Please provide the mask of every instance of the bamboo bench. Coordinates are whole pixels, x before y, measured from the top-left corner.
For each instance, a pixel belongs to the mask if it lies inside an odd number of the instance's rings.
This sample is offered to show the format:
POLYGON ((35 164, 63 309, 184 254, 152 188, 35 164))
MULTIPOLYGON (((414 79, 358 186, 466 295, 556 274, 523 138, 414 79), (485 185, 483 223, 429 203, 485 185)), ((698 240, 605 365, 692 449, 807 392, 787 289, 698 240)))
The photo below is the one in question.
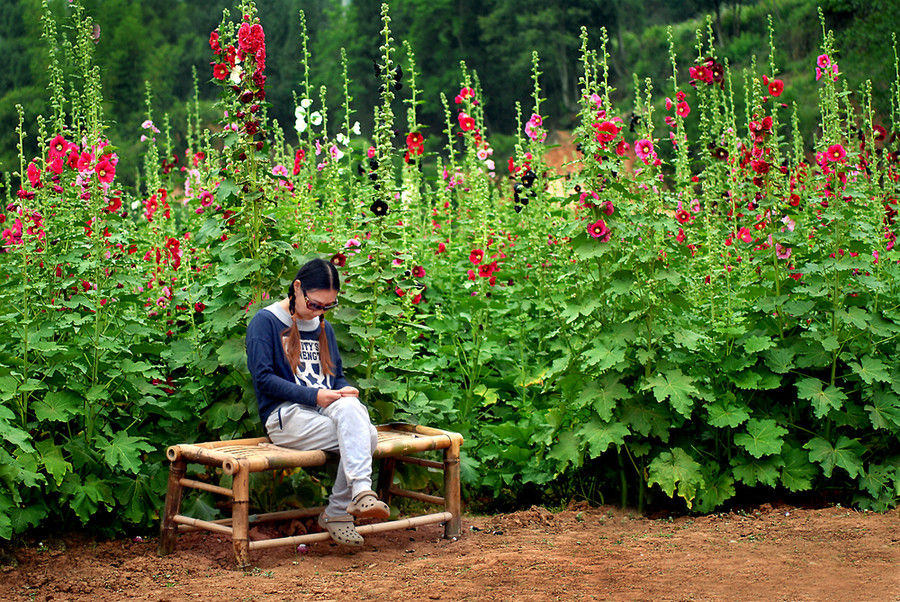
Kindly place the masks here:
MULTIPOLYGON (((276 446, 265 437, 236 440, 174 445, 167 448, 166 453, 170 466, 164 514, 161 521, 160 555, 173 552, 177 533, 181 531, 204 530, 229 535, 232 540, 236 561, 241 568, 249 565, 249 553, 254 550, 330 540, 328 532, 250 541, 248 535, 250 523, 264 522, 317 516, 325 507, 306 508, 254 515, 249 515, 249 474, 256 472, 323 465, 336 455, 319 450, 300 451, 276 446), (181 515, 180 508, 184 487, 207 491, 231 498, 232 518, 208 521, 181 515), (184 477, 189 462, 214 467, 233 477, 231 489, 184 477)), ((392 496, 405 497, 441 506, 445 511, 361 526, 357 529, 362 535, 378 532, 444 522, 444 538, 451 538, 460 536, 460 450, 463 440, 461 434, 424 426, 401 423, 378 425, 378 445, 373 457, 382 459, 377 488, 379 496, 387 503, 392 496), (443 470, 444 497, 402 489, 392 484, 396 462, 413 464, 443 470), (416 457, 410 454, 443 449, 443 462, 416 457)))

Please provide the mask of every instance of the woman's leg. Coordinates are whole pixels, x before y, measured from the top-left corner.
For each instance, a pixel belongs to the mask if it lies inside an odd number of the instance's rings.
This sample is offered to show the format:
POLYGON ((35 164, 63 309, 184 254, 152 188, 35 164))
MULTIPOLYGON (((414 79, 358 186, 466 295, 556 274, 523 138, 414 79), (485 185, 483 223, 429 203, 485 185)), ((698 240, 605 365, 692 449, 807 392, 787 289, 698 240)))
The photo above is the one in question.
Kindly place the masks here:
POLYGON ((329 517, 339 513, 345 513, 349 503, 361 491, 371 490, 372 457, 378 442, 377 431, 370 421, 367 409, 356 397, 343 397, 322 410, 322 414, 332 419, 335 426, 340 456, 338 471, 326 513, 329 517))
POLYGON ((377 431, 370 421, 365 407, 354 397, 345 397, 334 402, 320 413, 313 409, 295 404, 281 409, 279 422, 278 412, 273 412, 267 420, 266 427, 270 439, 275 445, 302 450, 318 449, 340 453, 340 459, 334 486, 325 512, 327 516, 334 517, 346 513, 347 505, 358 492, 371 488, 371 476, 372 454, 377 444, 377 431))

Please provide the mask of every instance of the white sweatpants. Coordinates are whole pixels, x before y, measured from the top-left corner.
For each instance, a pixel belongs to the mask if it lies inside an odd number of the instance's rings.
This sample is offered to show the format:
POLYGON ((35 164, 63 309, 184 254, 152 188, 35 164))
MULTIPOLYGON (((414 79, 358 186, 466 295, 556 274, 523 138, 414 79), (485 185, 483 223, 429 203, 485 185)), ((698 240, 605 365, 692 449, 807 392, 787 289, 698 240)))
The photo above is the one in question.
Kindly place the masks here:
POLYGON ((345 514, 348 505, 355 495, 362 491, 371 489, 372 457, 378 442, 377 429, 371 424, 366 407, 355 397, 342 397, 325 408, 312 408, 298 404, 284 404, 269 415, 265 426, 270 440, 276 445, 299 450, 321 450, 339 453, 340 457, 334 485, 325 512, 330 517, 345 514))

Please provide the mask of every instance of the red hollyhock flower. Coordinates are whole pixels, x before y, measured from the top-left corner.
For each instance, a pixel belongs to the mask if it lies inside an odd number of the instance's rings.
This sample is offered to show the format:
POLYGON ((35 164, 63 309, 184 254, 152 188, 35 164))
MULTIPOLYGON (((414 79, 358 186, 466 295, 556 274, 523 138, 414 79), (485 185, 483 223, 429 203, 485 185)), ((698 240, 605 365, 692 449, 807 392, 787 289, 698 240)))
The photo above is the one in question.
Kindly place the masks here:
POLYGON ((444 242, 440 242, 437 249, 436 253, 442 253, 446 251, 446 246, 444 242))
POLYGON ((412 272, 413 277, 419 278, 423 278, 426 274, 425 270, 423 266, 415 266, 412 271, 412 272))
POLYGON ((620 140, 616 147, 615 152, 618 156, 625 156, 630 149, 630 145, 624 140, 620 140))
POLYGON ((598 219, 597 221, 587 226, 587 230, 591 237, 600 239, 603 242, 607 242, 610 237, 610 232, 603 219, 598 219))
POLYGON ((424 138, 422 134, 418 132, 412 132, 407 135, 406 141, 407 147, 415 147, 423 145, 424 138))
POLYGON ((37 188, 40 184, 40 177, 41 171, 34 162, 30 162, 28 166, 27 171, 27 176, 31 186, 37 188))
POLYGON ((211 32, 209 40, 209 44, 213 53, 218 54, 222 51, 219 41, 219 34, 217 30, 211 32))
POLYGON ((593 126, 596 131, 596 140, 602 144, 605 144, 615 139, 621 128, 617 127, 612 121, 605 121, 598 124, 593 124, 593 126))
POLYGON ((215 79, 222 80, 226 79, 229 75, 230 71, 228 65, 223 63, 219 63, 214 65, 213 70, 213 75, 215 79))
POLYGON ((774 97, 779 97, 782 93, 784 88, 784 84, 782 80, 778 79, 774 79, 769 81, 768 86, 768 90, 770 95, 774 97))
POLYGON ((490 277, 493 271, 492 268, 492 264, 483 264, 479 266, 478 273, 479 277, 490 277))
POLYGON ((676 114, 682 117, 687 117, 690 113, 690 107, 686 101, 680 101, 676 106, 676 114))
POLYGON ((201 313, 206 309, 206 307, 204 303, 198 301, 195 305, 194 308, 196 312, 201 313))
POLYGON ((829 147, 826 152, 826 157, 829 161, 834 162, 838 162, 843 160, 846 156, 846 152, 844 148, 841 144, 836 144, 829 147))
POLYGON ((337 253, 331 257, 331 263, 337 267, 345 267, 347 257, 341 253, 337 253))
POLYGON ((691 218, 690 213, 686 210, 682 208, 675 212, 675 217, 678 222, 682 224, 689 223, 691 218))
POLYGON ((469 259, 472 264, 477 265, 482 261, 484 256, 484 252, 480 249, 474 249, 470 254, 469 259))
POLYGON ((78 158, 76 163, 78 171, 85 171, 89 170, 94 159, 92 153, 88 152, 82 152, 78 158))
POLYGON ((62 135, 58 135, 53 138, 48 146, 48 159, 52 162, 64 156, 65 153, 68 147, 68 143, 62 135))
POLYGON ((115 176, 115 166, 110 161, 108 155, 102 157, 95 167, 94 169, 98 176, 100 182, 108 183, 112 182, 115 176))
POLYGON ((470 116, 463 112, 458 115, 458 120, 460 128, 464 131, 469 131, 475 128, 475 120, 470 116))
POLYGON ((422 295, 421 293, 417 293, 413 298, 412 300, 412 304, 419 304, 422 300, 422 295))

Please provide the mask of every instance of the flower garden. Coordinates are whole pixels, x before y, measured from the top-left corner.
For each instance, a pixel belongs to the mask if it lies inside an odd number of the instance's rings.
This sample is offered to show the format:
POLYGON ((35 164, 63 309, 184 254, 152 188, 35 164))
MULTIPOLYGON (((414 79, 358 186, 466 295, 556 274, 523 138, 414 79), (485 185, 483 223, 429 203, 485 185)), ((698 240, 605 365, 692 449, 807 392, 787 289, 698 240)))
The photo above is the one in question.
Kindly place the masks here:
MULTIPOLYGON (((743 497, 817 491, 873 511, 895 507, 900 490, 900 250, 896 246, 900 167, 900 76, 891 86, 891 114, 875 114, 870 89, 848 90, 830 31, 809 74, 817 80, 819 114, 813 138, 803 138, 790 81, 780 77, 774 44, 767 64, 737 73, 717 59, 711 28, 698 30, 693 67, 673 73, 664 83, 634 78, 634 106, 615 106, 608 83, 606 40, 581 39, 579 126, 572 132, 578 153, 565 169, 549 164, 539 56, 533 58, 533 95, 515 105, 519 134, 511 157, 495 155, 485 123, 479 75, 460 65, 459 85, 438 99, 421 97, 413 49, 393 39, 388 9, 382 8, 381 58, 372 71, 382 89, 373 132, 362 134, 345 80, 344 90, 314 89, 308 78, 298 84, 293 125, 268 120, 265 28, 251 0, 243 0, 209 37, 210 66, 197 76, 220 86, 219 123, 201 124, 197 105, 189 106, 188 137, 176 147, 165 116, 154 114, 148 90, 146 119, 135 134, 144 144, 143 165, 121 165, 105 121, 89 16, 73 1, 70 28, 45 17, 44 35, 51 57, 51 114, 18 125, 19 171, 5 177, 0 229, 0 304, 5 333, 0 347, 0 540, 52 524, 82 524, 111 533, 156 526, 166 479, 164 447, 172 442, 234 438, 261 432, 244 352, 245 324, 257 309, 282 296, 299 265, 314 255, 330 258, 343 276, 340 306, 331 313, 347 371, 377 422, 405 420, 457 430, 464 435, 463 484, 468 499, 498 509, 517 499, 607 501, 642 509, 655 505, 708 513, 743 497), (426 132, 416 115, 422 103, 443 103, 444 131, 426 132), (126 191, 116 176, 126 170, 140 172, 138 187, 126 191), (343 96, 343 111, 328 113, 327 97, 343 96), (40 155, 26 155, 26 138, 38 141, 40 155)), ((320 482, 296 472, 257 489, 253 505, 263 508, 326 494, 320 482)), ((210 497, 188 499, 191 516, 217 517, 210 497)), ((423 469, 400 476, 425 488, 433 477, 423 469)))

